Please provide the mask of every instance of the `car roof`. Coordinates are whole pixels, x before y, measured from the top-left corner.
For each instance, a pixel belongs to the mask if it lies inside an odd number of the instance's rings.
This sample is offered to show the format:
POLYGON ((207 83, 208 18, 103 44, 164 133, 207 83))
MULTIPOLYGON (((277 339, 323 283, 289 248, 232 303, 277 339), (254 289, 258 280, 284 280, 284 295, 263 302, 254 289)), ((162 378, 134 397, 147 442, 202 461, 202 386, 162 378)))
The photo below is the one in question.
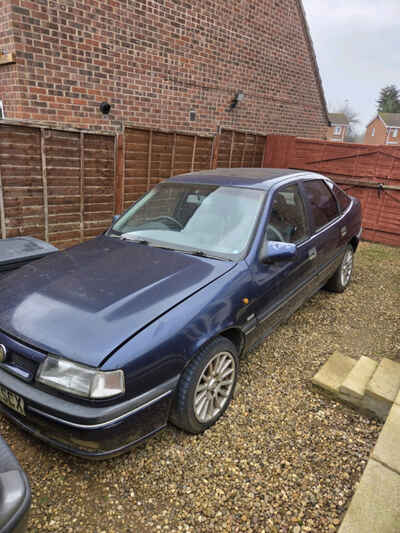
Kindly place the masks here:
POLYGON ((261 189, 268 189, 272 186, 289 178, 299 176, 305 172, 288 169, 264 168, 219 168, 214 170, 207 170, 187 173, 172 177, 168 181, 183 183, 189 183, 215 185, 261 189))

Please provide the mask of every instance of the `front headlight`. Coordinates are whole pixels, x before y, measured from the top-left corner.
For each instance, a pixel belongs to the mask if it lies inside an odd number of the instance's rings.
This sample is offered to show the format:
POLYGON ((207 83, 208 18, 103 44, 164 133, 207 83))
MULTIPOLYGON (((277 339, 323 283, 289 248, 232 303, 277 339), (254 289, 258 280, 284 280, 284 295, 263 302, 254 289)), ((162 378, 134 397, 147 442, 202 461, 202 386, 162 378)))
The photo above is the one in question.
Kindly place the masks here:
POLYGON ((40 365, 36 378, 37 381, 54 388, 82 397, 93 399, 109 398, 125 392, 125 382, 123 370, 107 371, 102 371, 64 359, 49 355, 40 365))

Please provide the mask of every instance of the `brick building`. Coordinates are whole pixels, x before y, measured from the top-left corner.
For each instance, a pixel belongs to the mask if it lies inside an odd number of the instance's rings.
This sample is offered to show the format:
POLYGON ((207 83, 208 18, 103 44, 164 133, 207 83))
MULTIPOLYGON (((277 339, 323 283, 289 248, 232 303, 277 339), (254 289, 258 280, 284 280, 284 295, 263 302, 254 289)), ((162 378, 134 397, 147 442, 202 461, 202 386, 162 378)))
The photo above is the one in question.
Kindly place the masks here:
POLYGON ((364 138, 364 144, 375 145, 398 145, 400 138, 399 132, 400 128, 400 113, 379 113, 367 126, 364 138))
POLYGON ((301 0, 154 0, 0 0, 0 95, 6 119, 38 121, 87 129, 119 130, 123 120, 136 125, 207 134, 212 134, 220 127, 257 133, 278 133, 309 137, 325 138, 328 120, 322 87, 301 0), (99 110, 99 104, 104 101, 111 103, 111 113, 104 117, 99 110), (237 93, 245 95, 231 112, 230 107, 237 93))
POLYGON ((349 123, 347 118, 345 114, 341 113, 329 113, 328 116, 331 124, 327 131, 327 140, 334 142, 344 142, 346 136, 349 129, 349 123))

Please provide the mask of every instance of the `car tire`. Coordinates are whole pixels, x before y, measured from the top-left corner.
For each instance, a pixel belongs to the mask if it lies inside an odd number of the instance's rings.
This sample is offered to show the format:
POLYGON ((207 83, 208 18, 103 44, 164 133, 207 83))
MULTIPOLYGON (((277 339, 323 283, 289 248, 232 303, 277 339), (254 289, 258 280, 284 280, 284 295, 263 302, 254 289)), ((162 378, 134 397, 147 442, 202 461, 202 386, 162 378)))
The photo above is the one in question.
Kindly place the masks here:
POLYGON ((334 292, 341 293, 346 289, 350 282, 352 274, 353 268, 353 259, 354 253, 353 249, 351 245, 347 245, 345 252, 342 259, 341 263, 335 273, 326 284, 325 288, 330 291, 334 292))
POLYGON ((238 353, 236 347, 230 340, 219 336, 212 340, 201 349, 184 371, 179 382, 170 416, 171 422, 179 428, 189 433, 196 434, 203 432, 220 418, 227 408, 232 398, 237 380, 238 366, 238 353))

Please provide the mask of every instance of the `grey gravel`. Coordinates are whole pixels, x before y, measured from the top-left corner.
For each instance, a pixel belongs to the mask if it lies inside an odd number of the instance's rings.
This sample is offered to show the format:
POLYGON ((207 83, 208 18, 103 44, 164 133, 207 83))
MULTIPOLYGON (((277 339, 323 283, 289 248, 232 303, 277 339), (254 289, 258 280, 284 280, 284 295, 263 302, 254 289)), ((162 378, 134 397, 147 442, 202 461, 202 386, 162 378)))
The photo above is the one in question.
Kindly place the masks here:
POLYGON ((100 533, 176 531, 201 532, 331 532, 336 531, 353 494, 381 428, 380 424, 311 390, 310 379, 334 350, 357 358, 361 355, 399 359, 400 249, 362 243, 356 258, 356 270, 352 284, 344 294, 332 294, 322 291, 273 334, 260 348, 245 356, 241 363, 240 387, 226 415, 212 428, 200 436, 191 436, 171 427, 128 454, 102 462, 90 462, 64 454, 31 437, 0 417, 0 432, 7 439, 30 478, 33 496, 29 531, 92 532, 100 533))

